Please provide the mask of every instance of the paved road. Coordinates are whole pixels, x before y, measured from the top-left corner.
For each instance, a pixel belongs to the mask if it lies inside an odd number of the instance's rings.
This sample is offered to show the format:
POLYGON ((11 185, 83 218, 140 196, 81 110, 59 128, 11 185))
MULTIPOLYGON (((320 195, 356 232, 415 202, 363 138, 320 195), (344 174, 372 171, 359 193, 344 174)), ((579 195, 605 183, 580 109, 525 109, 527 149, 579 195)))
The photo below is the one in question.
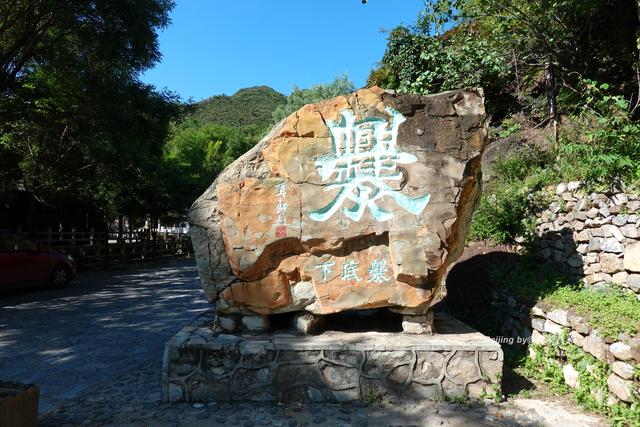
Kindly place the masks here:
POLYGON ((192 258, 133 268, 125 271, 82 273, 65 290, 40 290, 0 296, 0 379, 39 384, 41 388, 40 412, 45 412, 86 393, 91 389, 141 365, 149 365, 158 367, 148 381, 154 386, 151 398, 160 399, 160 385, 159 368, 165 342, 195 317, 205 312, 210 307, 204 299, 192 258))

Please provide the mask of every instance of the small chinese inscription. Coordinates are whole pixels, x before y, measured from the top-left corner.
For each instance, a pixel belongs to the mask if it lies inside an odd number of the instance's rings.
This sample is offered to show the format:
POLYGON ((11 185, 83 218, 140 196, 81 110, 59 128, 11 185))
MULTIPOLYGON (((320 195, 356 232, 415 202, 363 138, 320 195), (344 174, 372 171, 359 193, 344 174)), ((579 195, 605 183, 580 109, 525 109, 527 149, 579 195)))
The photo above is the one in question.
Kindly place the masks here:
POLYGON ((346 281, 352 280, 359 281, 362 279, 357 275, 358 261, 349 260, 344 263, 341 278, 346 281))
POLYGON ((388 282, 392 279, 390 275, 391 271, 385 259, 380 259, 372 260, 369 266, 361 270, 359 261, 348 259, 343 263, 341 267, 336 267, 336 261, 326 261, 314 266, 320 273, 320 281, 327 282, 334 271, 334 266, 340 273, 340 279, 346 282, 352 281, 361 282, 365 278, 360 275, 364 270, 367 275, 366 281, 370 283, 381 283, 388 282))
POLYGON ((386 260, 382 259, 383 260, 373 260, 368 270, 368 282, 381 283, 385 281, 389 281, 389 277, 385 274, 389 272, 389 269, 386 263, 386 260))
POLYGON ((332 268, 335 264, 335 262, 329 261, 323 263, 322 264, 316 265, 316 269, 320 269, 321 271, 322 281, 326 282, 330 273, 332 272, 332 268))
POLYGON ((287 238, 286 219, 286 212, 289 205, 285 202, 286 192, 286 183, 284 182, 276 185, 276 191, 277 199, 275 207, 277 217, 275 222, 276 226, 276 238, 287 238))

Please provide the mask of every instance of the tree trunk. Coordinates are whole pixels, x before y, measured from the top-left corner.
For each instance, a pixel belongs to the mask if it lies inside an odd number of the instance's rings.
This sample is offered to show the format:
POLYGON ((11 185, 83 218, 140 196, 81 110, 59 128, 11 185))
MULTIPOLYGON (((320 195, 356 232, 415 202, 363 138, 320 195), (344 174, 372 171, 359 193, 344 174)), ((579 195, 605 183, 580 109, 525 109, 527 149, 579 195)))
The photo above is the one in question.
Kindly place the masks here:
POLYGON ((550 59, 545 62, 545 74, 546 92, 548 108, 548 114, 549 124, 551 127, 553 135, 554 143, 557 143, 557 128, 558 118, 556 106, 555 87, 553 71, 553 65, 550 59))
POLYGON ((158 220, 156 216, 152 215, 151 214, 150 221, 150 230, 152 242, 152 258, 155 262, 157 255, 157 224, 158 220))
POLYGON ((118 218, 118 240, 124 239, 123 238, 124 231, 123 226, 123 215, 119 215, 118 218))
POLYGON ((521 87, 520 82, 519 73, 516 54, 514 49, 512 49, 513 61, 514 69, 516 84, 516 94, 518 101, 522 101, 521 87))

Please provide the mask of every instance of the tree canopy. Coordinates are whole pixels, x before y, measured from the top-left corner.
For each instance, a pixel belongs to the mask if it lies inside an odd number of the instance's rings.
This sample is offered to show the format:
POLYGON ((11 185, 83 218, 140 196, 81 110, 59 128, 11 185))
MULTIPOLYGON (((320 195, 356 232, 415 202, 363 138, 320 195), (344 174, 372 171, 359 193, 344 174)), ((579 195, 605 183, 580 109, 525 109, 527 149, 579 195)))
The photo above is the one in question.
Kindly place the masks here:
POLYGON ((5 0, 0 5, 1 20, 0 28, 0 93, 13 88, 40 68, 55 69, 62 71, 82 71, 88 74, 97 73, 106 73, 123 78, 130 78, 138 72, 153 65, 160 57, 155 30, 166 26, 169 22, 168 13, 174 5, 173 0, 126 0, 122 1, 96 0, 91 1, 67 0, 63 2, 52 0, 5 0))
POLYGON ((431 93, 469 86, 480 86, 485 89, 486 105, 490 118, 490 140, 499 144, 500 156, 489 167, 490 176, 472 223, 471 238, 510 242, 531 235, 536 213, 545 200, 544 188, 561 182, 580 181, 589 188, 605 191, 624 189, 636 193, 640 187, 640 101, 640 4, 631 0, 566 0, 562 1, 494 0, 434 0, 426 2, 414 25, 397 27, 388 33, 387 48, 379 66, 371 72, 368 83, 404 92, 431 93))
POLYGON ((213 96, 195 104, 189 118, 202 123, 215 123, 221 125, 235 127, 251 126, 266 127, 271 123, 273 111, 280 105, 286 103, 286 96, 267 86, 258 86, 241 89, 231 96, 223 95, 213 96))
MULTIPOLYGON (((562 95, 567 96, 580 90, 582 79, 587 78, 616 85, 628 96, 632 94, 638 59, 636 36, 638 25, 638 12, 636 3, 631 0, 543 1, 511 0, 436 0, 427 2, 415 25, 399 27, 390 32, 387 49, 379 67, 370 74, 369 83, 403 91, 429 93, 471 85, 485 87, 489 110, 500 118, 508 108, 522 107, 525 96, 536 96, 544 91, 544 64, 553 65, 558 88, 567 89, 562 95)), ((571 98, 566 104, 576 106, 576 99, 571 98)))
POLYGON ((0 194, 6 198, 18 191, 27 191, 37 202, 53 205, 70 196, 92 204, 103 213, 111 215, 125 211, 159 213, 164 202, 157 192, 160 160, 170 121, 179 113, 177 97, 140 82, 139 73, 153 65, 160 58, 156 31, 169 23, 168 14, 174 2, 166 0, 117 1, 103 0, 85 1, 71 0, 63 2, 46 0, 11 0, 0 3, 0 163, 0 194))

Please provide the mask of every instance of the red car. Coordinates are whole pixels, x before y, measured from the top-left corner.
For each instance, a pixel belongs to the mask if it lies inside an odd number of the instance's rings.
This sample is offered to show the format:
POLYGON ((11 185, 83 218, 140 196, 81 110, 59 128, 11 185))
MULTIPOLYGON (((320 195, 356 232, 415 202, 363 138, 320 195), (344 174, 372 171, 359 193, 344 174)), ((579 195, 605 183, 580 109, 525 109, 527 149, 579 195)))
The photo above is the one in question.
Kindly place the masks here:
POLYGON ((0 231, 0 290, 29 285, 40 285, 45 284, 57 288, 65 287, 76 274, 76 265, 72 257, 53 250, 33 240, 24 237, 16 233, 0 231))

